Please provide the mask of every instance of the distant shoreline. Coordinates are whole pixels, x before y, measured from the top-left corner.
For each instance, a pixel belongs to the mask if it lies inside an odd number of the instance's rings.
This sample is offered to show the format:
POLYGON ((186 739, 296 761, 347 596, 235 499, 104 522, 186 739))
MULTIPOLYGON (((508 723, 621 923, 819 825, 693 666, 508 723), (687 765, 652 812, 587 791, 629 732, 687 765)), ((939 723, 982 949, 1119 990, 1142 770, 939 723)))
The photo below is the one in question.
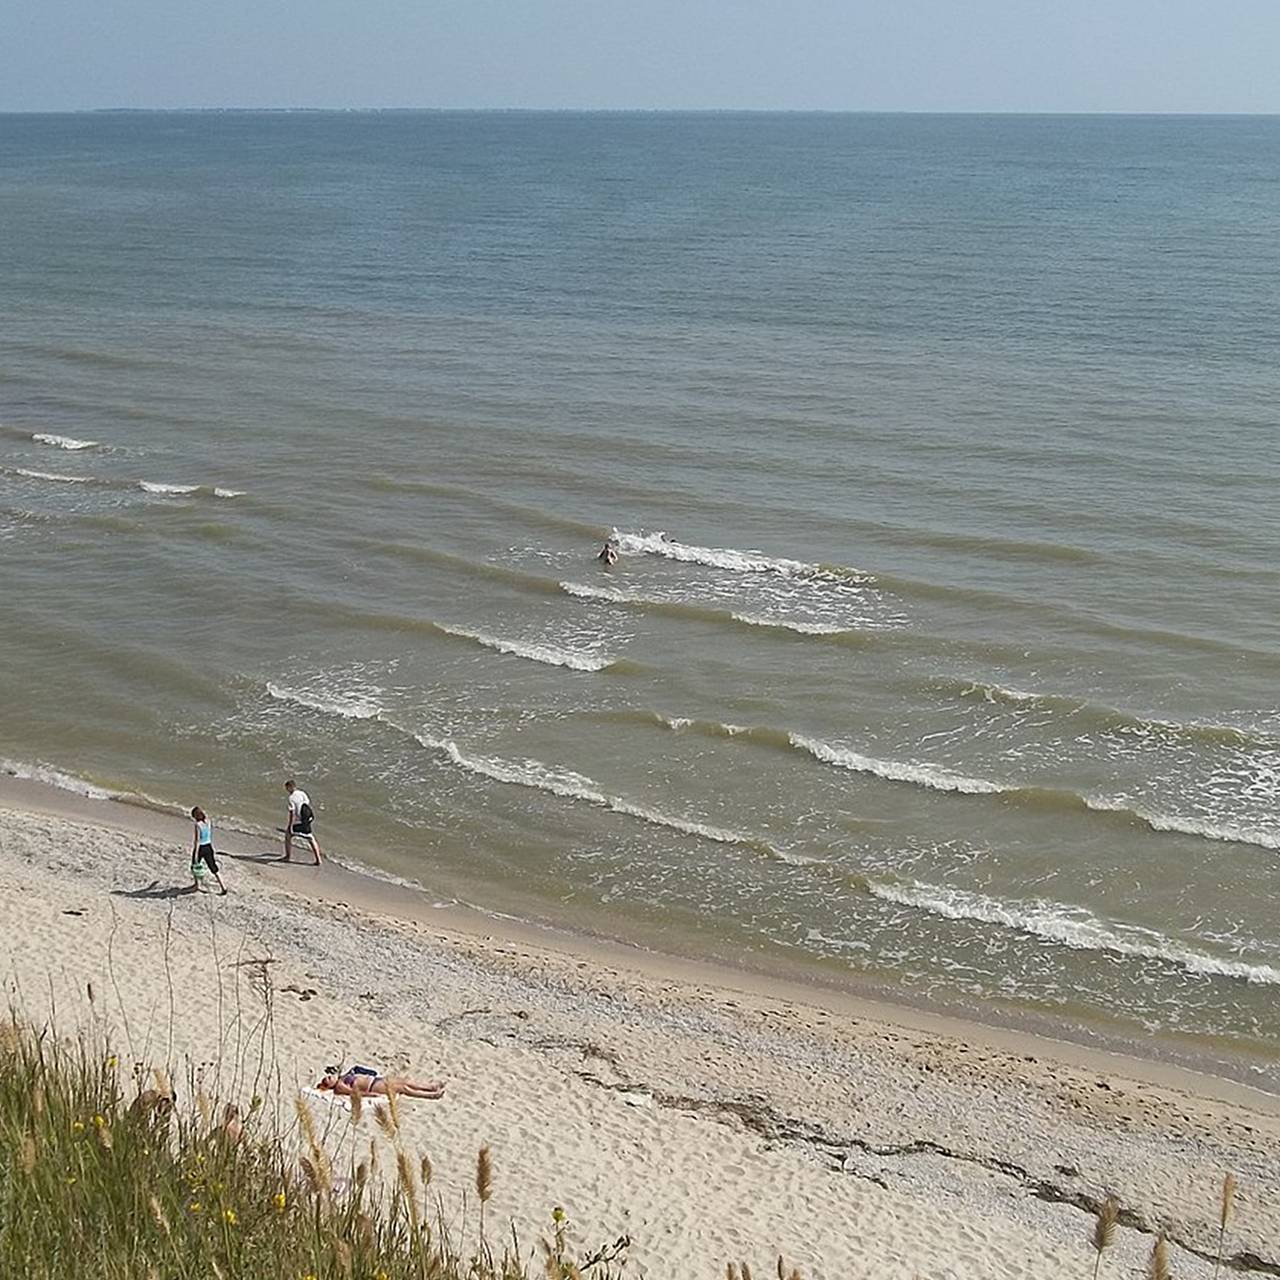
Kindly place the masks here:
POLYGON ((1207 120, 1280 119, 1280 112, 1189 112, 1083 111, 939 111, 929 110, 720 107, 655 108, 649 107, 402 106, 326 106, 185 106, 163 107, 95 106, 60 109, 1 109, 0 116, 44 116, 198 114, 217 115, 368 114, 584 116, 864 117, 1064 119, 1207 120))

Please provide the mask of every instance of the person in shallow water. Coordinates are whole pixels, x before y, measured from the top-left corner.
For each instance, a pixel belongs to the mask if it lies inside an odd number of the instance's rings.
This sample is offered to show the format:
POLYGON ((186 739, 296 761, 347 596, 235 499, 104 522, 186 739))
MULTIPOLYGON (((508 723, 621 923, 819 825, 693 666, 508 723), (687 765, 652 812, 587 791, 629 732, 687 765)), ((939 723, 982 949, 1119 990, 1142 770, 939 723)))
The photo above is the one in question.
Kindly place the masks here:
POLYGON ((211 820, 202 808, 196 806, 190 811, 194 826, 191 867, 194 891, 200 892, 200 882, 206 869, 213 877, 222 895, 226 895, 227 891, 221 880, 213 843, 211 820))
POLYGON ((284 784, 288 802, 284 846, 284 861, 290 862, 293 837, 301 837, 310 845, 314 859, 314 865, 320 865, 322 858, 321 850, 313 831, 314 813, 307 793, 295 784, 294 779, 289 779, 284 784))
POLYGON ((612 540, 606 540, 596 558, 607 567, 612 567, 618 561, 618 553, 616 545, 612 540))

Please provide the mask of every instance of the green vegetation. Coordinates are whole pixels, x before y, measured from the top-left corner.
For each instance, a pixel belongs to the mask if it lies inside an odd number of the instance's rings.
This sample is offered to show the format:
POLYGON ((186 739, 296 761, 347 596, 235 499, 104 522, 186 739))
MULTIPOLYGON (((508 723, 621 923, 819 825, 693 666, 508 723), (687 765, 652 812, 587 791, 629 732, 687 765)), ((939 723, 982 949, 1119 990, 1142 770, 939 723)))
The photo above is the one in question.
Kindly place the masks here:
MULTIPOLYGON (((345 1170, 336 1171, 308 1108, 299 1101, 296 1127, 282 1132, 256 1097, 245 1109, 210 1099, 196 1086, 182 1106, 163 1072, 124 1089, 117 1057, 91 1037, 66 1042, 13 1021, 0 1024, 0 1276, 17 1280, 481 1280, 620 1280, 626 1269, 627 1237, 584 1256, 572 1249, 566 1217, 558 1208, 537 1248, 522 1246, 513 1229, 497 1245, 487 1233, 486 1211, 495 1177, 488 1147, 479 1150, 474 1173, 474 1202, 461 1206, 462 1227, 454 1227, 434 1191, 430 1159, 411 1156, 401 1142, 397 1099, 353 1100, 349 1138, 354 1140, 364 1110, 372 1109, 377 1135, 366 1144, 361 1136, 345 1170)), ((1236 1199, 1237 1179, 1229 1173, 1222 1185, 1216 1253, 1199 1252, 1217 1274, 1223 1265, 1249 1268, 1252 1258, 1226 1259, 1223 1250, 1236 1199)), ((1098 1208, 1093 1227, 1093 1277, 1098 1277, 1122 1216, 1120 1202, 1109 1196, 1098 1208)), ((1146 1273, 1150 1280, 1170 1280, 1169 1241, 1162 1232, 1154 1240, 1146 1273)), ((727 1280, 754 1280, 748 1263, 728 1263, 727 1280)), ((801 1280, 800 1272, 777 1259, 778 1280, 801 1280)))
POLYGON ((400 1142, 395 1100, 374 1109, 379 1134, 341 1175, 334 1170, 303 1106, 297 1131, 281 1134, 257 1099, 244 1109, 214 1102, 198 1091, 181 1106, 163 1073, 124 1090, 116 1057, 91 1039, 64 1042, 11 1021, 0 1026, 0 1276, 38 1280, 412 1280, 523 1280, 528 1276, 606 1280, 620 1276, 628 1243, 625 1237, 589 1256, 575 1256, 568 1241, 568 1225, 559 1209, 538 1248, 522 1247, 513 1232, 497 1247, 487 1238, 484 1208, 491 1195, 493 1173, 487 1147, 477 1159, 474 1209, 455 1233, 432 1190, 430 1161, 411 1158, 400 1142))

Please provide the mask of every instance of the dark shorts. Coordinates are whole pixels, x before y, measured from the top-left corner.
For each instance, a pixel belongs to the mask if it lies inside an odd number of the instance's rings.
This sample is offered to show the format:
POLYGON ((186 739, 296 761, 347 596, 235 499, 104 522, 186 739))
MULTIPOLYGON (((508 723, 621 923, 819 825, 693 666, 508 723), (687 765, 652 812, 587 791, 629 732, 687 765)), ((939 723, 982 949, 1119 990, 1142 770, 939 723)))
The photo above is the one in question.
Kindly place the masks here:
POLYGON ((294 835, 301 835, 308 836, 312 834, 312 824, 309 822, 298 821, 293 823, 290 828, 290 833, 294 835))
POLYGON ((203 861, 211 873, 216 876, 220 873, 215 857, 214 847, 210 844, 203 844, 198 847, 192 863, 193 867, 199 862, 203 861))

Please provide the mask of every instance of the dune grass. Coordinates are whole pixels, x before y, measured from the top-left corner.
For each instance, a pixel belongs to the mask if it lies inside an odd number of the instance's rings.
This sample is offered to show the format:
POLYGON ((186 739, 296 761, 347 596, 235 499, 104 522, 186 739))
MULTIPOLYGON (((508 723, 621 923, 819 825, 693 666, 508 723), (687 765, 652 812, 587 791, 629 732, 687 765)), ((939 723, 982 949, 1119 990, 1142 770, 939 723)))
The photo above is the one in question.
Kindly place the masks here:
MULTIPOLYGON (((339 1148, 351 1152, 339 1170, 307 1104, 298 1099, 295 1124, 284 1129, 256 1096, 243 1107, 207 1097, 194 1080, 184 1084, 180 1100, 165 1073, 128 1078, 99 1035, 62 1039, 12 1018, 0 1023, 0 1277, 29 1280, 458 1280, 620 1280, 628 1273, 625 1235, 588 1254, 574 1248, 564 1211, 553 1209, 546 1232, 534 1245, 523 1245, 509 1226, 499 1241, 490 1238, 486 1214, 496 1175, 489 1147, 480 1148, 473 1172, 474 1201, 462 1204, 457 1226, 434 1191, 431 1160, 410 1153, 401 1141, 397 1099, 356 1099, 339 1148), (373 1111, 373 1137, 358 1127, 365 1109, 373 1111)), ((1222 1251, 1235 1204, 1237 1180, 1229 1173, 1222 1184, 1216 1251, 1200 1253, 1216 1277, 1223 1266, 1239 1265, 1222 1251)), ((1110 1195, 1096 1213, 1091 1238, 1094 1278, 1115 1239, 1120 1203, 1110 1195)), ((1145 1271, 1152 1280, 1170 1280, 1169 1239, 1158 1233, 1145 1271)), ((753 1280, 750 1264, 728 1263, 728 1280, 753 1280)), ((777 1258, 778 1280, 801 1280, 800 1272, 777 1258)))
POLYGON ((622 1274, 628 1242, 624 1237, 586 1257, 573 1252, 564 1214, 555 1210, 546 1238, 527 1248, 510 1233, 498 1244, 487 1239, 483 1212, 495 1175, 487 1148, 479 1154, 476 1171, 477 1212, 463 1238, 455 1234, 431 1188, 430 1161, 412 1158, 400 1143, 395 1104, 378 1110, 378 1135, 341 1171, 335 1170, 303 1107, 298 1132, 281 1132, 256 1098, 241 1109, 195 1092, 180 1102, 164 1075, 123 1082, 116 1057, 93 1037, 63 1041, 12 1020, 0 1025, 0 1276, 44 1280, 339 1280, 525 1280, 526 1276, 612 1280, 622 1274))

